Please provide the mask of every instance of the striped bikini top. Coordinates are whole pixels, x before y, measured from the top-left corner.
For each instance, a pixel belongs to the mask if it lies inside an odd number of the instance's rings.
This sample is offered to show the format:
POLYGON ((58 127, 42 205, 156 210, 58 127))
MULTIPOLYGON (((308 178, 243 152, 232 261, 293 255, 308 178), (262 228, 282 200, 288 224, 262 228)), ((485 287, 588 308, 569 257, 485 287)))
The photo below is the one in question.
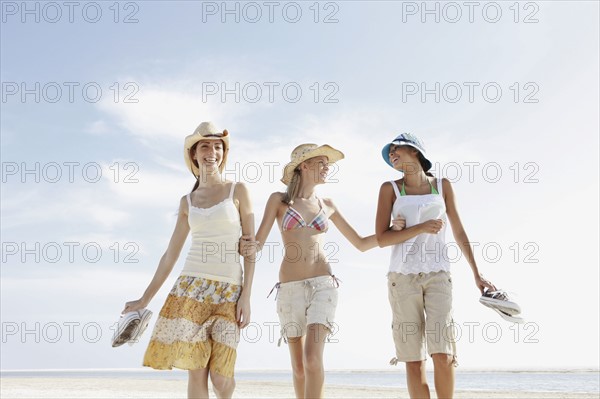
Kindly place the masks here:
POLYGON ((282 222, 282 231, 285 231, 304 227, 313 228, 319 231, 326 231, 328 227, 328 219, 324 211, 322 203, 320 198, 317 198, 320 208, 319 212, 317 214, 310 223, 307 224, 302 216, 293 207, 288 205, 288 208, 285 213, 282 222))

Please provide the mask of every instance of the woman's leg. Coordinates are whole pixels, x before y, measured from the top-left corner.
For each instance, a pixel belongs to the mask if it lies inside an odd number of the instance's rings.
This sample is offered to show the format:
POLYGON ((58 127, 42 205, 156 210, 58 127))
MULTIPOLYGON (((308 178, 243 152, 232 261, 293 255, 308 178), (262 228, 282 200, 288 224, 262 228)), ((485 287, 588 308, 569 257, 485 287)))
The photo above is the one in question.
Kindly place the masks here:
POLYGON ((234 378, 224 376, 214 372, 210 372, 210 377, 216 396, 220 399, 231 398, 235 387, 235 382, 234 378))
POLYGON ((450 273, 442 271, 428 274, 424 297, 427 316, 426 325, 428 350, 432 357, 434 365, 434 380, 437 398, 452 398, 454 389, 454 372, 456 349, 456 340, 452 314, 452 281, 450 273))
POLYGON ((454 388, 454 368, 453 357, 454 356, 442 353, 435 354, 432 354, 434 365, 434 377, 436 393, 439 399, 449 399, 453 398, 454 388))
POLYGON ((188 381, 188 398, 191 399, 208 398, 208 368, 203 368, 201 369, 193 370, 189 370, 188 373, 189 378, 188 381))
POLYGON ((426 374, 425 361, 415 361, 411 362, 406 362, 407 383, 409 394, 412 399, 423 399, 421 398, 430 399, 430 393, 428 385, 426 379, 426 374))
POLYGON ((305 394, 307 398, 321 398, 323 395, 324 377, 323 356, 324 347, 326 338, 329 333, 329 329, 323 324, 309 324, 305 344, 305 361, 306 383, 305 394))
POLYGON ((303 358, 304 354, 304 337, 295 337, 287 338, 293 374, 293 381, 295 393, 297 398, 304 398, 305 388, 305 377, 304 362, 303 358))

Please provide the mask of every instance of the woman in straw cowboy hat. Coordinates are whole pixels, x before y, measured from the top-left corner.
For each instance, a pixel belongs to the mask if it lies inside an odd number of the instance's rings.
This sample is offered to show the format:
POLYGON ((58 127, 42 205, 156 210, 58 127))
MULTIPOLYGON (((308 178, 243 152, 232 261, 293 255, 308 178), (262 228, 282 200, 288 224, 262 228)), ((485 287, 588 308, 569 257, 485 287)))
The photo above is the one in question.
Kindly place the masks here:
POLYGON ((473 273, 476 286, 483 292, 484 288, 495 290, 493 284, 483 278, 479 272, 466 234, 459 217, 451 184, 447 179, 438 179, 428 172, 433 164, 427 159, 422 142, 413 134, 403 133, 382 148, 382 155, 386 163, 404 174, 402 179, 384 183, 380 188, 376 220, 376 233, 380 247, 393 246, 388 276, 388 293, 393 315, 392 326, 397 355, 390 363, 395 364, 399 361, 406 363, 407 382, 410 398, 430 398, 430 392, 426 380, 425 366, 426 352, 432 357, 434 366, 435 387, 438 398, 452 398, 454 389, 454 368, 457 364, 452 312, 452 283, 445 239, 446 220, 450 221, 455 240, 468 261, 473 273), (395 226, 392 230, 388 228, 391 216, 405 219, 402 225, 395 226))
POLYGON ((239 328, 245 327, 250 322, 250 296, 254 270, 254 259, 244 257, 244 269, 243 273, 236 247, 242 233, 252 236, 254 231, 254 219, 247 188, 241 183, 225 181, 222 177, 229 149, 229 135, 227 130, 219 131, 209 122, 202 122, 192 134, 186 137, 184 145, 184 160, 196 179, 193 191, 180 199, 178 220, 170 242, 147 289, 140 299, 126 303, 123 313, 146 307, 158 291, 174 267, 189 232, 192 231, 192 243, 183 269, 161 310, 142 364, 157 369, 170 369, 174 367, 189 370, 188 397, 208 397, 208 381, 209 375, 215 392, 219 398, 231 397, 235 386, 234 371, 237 344, 239 340, 239 328))
MULTIPOLYGON (((268 200, 260 227, 257 232, 256 239, 260 250, 276 219, 281 232, 285 253, 280 267, 276 298, 282 336, 288 344, 292 363, 294 388, 297 397, 317 398, 322 396, 324 380, 323 359, 324 342, 333 327, 337 298, 337 281, 326 258, 324 247, 324 236, 328 229, 329 221, 333 222, 342 234, 361 252, 377 246, 375 235, 364 238, 358 235, 342 215, 331 199, 317 197, 315 190, 317 186, 324 183, 330 166, 344 157, 342 153, 328 145, 301 144, 292 151, 290 163, 285 167, 281 181, 287 185, 287 192, 274 192, 268 200)), ((243 248, 250 250, 248 242, 243 248)))

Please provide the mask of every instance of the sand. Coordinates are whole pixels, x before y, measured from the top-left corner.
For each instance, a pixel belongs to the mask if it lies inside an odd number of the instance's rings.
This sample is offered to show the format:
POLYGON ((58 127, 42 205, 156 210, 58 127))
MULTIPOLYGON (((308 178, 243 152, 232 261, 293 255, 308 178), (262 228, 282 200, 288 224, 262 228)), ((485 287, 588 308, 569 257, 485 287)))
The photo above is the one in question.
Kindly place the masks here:
MULTIPOLYGON (((158 380, 127 378, 19 378, 8 377, 1 380, 0 389, 0 395, 1 399, 18 398, 150 398, 185 398, 187 391, 187 381, 162 379, 158 380)), ((284 383, 239 381, 233 398, 293 398, 293 389, 290 384, 284 383)), ((409 398, 406 390, 391 388, 354 387, 327 385, 325 392, 325 398, 409 398)), ((577 393, 568 394, 562 393, 516 392, 498 392, 456 391, 455 398, 598 398, 598 395, 577 393)))

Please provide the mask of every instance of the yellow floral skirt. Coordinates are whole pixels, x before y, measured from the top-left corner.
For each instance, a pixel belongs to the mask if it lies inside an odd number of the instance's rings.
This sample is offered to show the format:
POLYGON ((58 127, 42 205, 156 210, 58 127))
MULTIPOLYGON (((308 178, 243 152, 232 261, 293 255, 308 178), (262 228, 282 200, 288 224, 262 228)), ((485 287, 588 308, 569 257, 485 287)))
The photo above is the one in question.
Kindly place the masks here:
POLYGON ((160 312, 152 334, 150 342, 144 356, 143 365, 162 370, 176 368, 191 370, 205 368, 227 377, 233 377, 236 357, 236 350, 240 334, 236 319, 236 304, 241 292, 241 286, 197 277, 181 275, 177 280, 160 312))

